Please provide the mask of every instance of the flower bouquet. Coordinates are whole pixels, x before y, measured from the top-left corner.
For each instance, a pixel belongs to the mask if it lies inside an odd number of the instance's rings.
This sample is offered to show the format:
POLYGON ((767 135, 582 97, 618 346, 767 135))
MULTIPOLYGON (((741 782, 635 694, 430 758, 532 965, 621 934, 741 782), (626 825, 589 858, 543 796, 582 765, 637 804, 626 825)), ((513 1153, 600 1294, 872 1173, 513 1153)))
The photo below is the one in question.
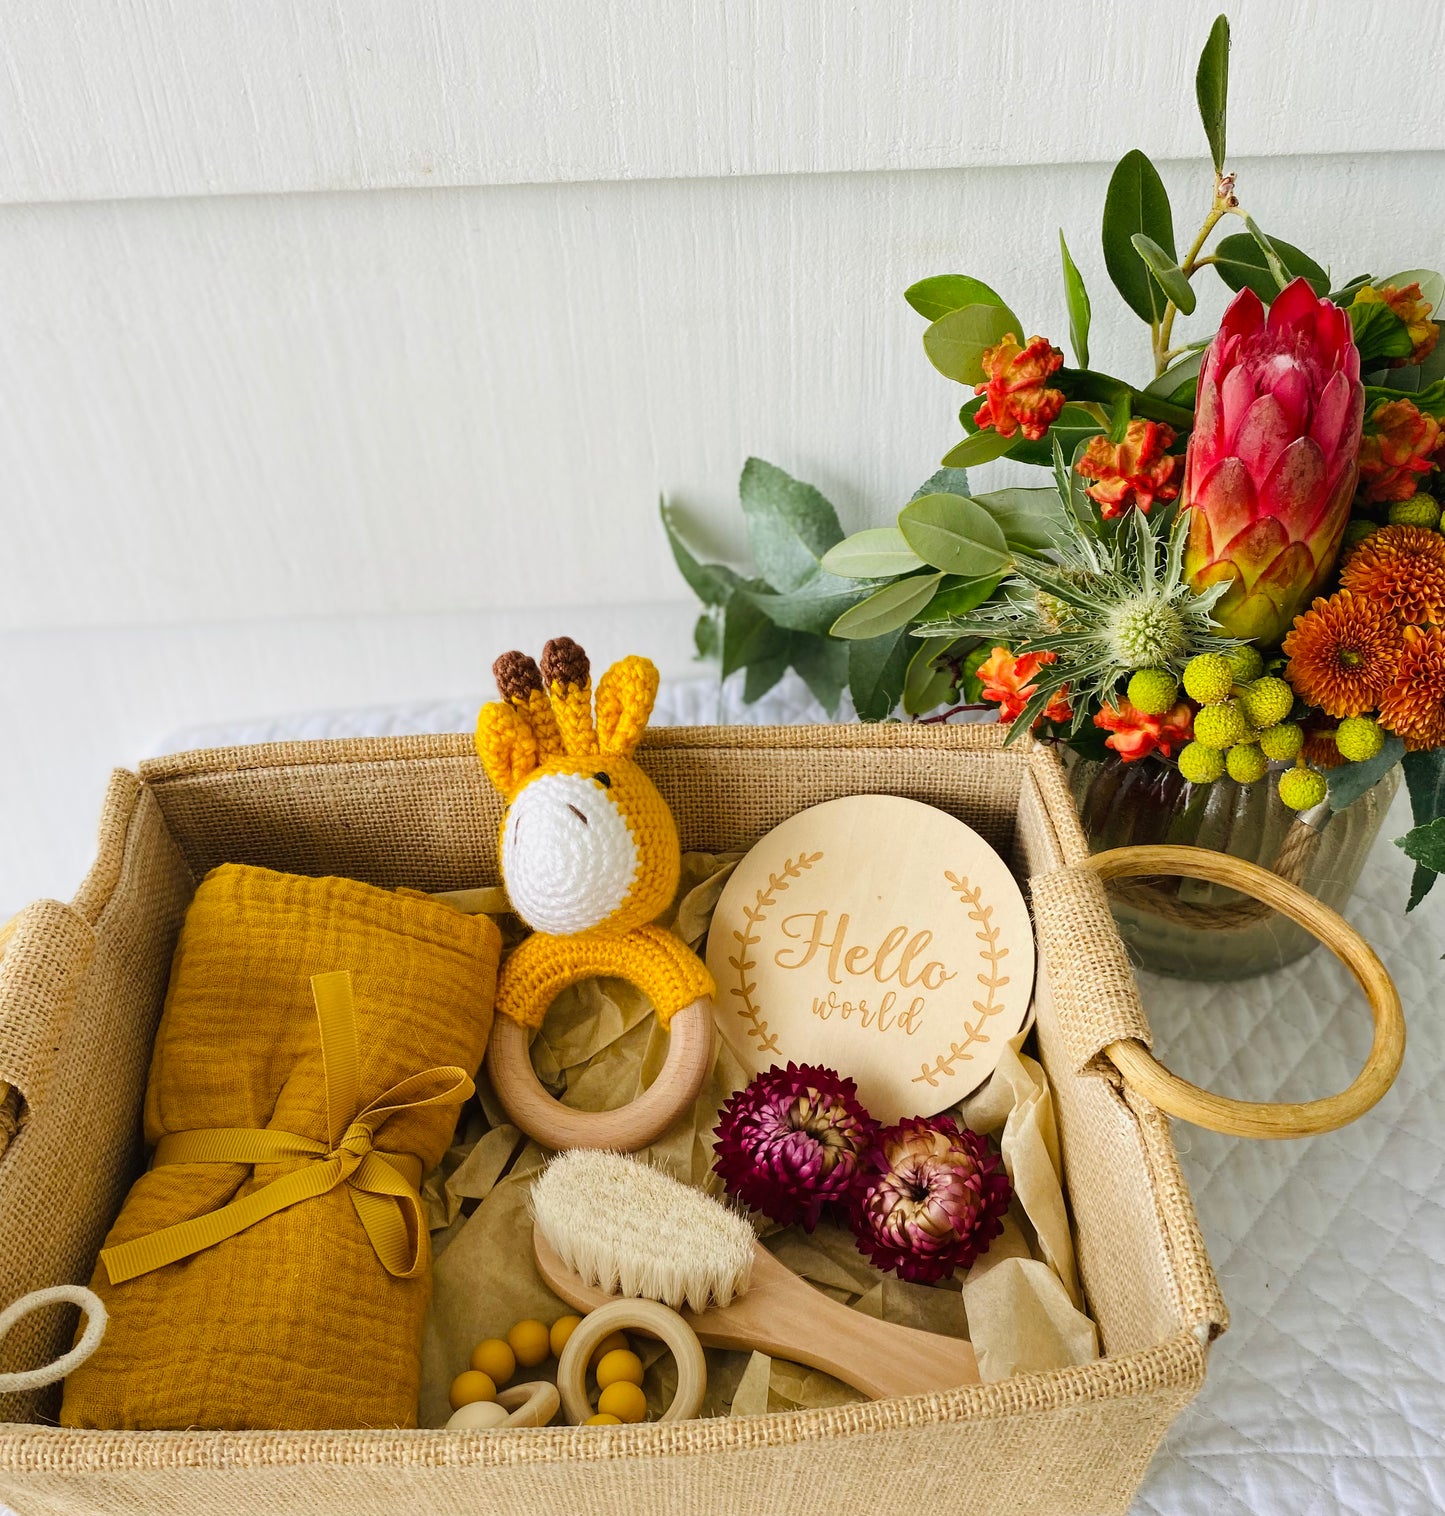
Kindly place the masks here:
MULTIPOLYGON (((1200 58, 1195 87, 1214 169, 1206 215, 1181 256, 1164 182, 1143 152, 1130 151, 1113 171, 1101 217, 1104 264, 1119 295, 1150 331, 1153 375, 1141 385, 1089 367, 1090 298, 1061 231, 1060 254, 1073 365, 984 282, 960 273, 923 279, 905 297, 927 322, 923 348, 936 369, 971 392, 959 415, 964 434, 892 524, 845 536, 830 505, 815 491, 756 459, 743 471, 742 504, 758 576, 698 562, 663 511, 680 569, 705 604, 697 649, 745 672, 745 699, 756 699, 791 665, 830 709, 847 685, 860 718, 941 721, 996 707, 1000 720, 1068 747, 1085 822, 1099 845, 1184 840, 1253 857, 1315 888, 1315 875, 1347 893, 1404 767, 1415 825, 1398 843, 1415 862, 1412 909, 1445 867, 1445 546, 1438 489, 1445 448, 1445 348, 1435 319, 1445 281, 1429 269, 1337 282, 1312 256, 1262 229, 1243 205, 1224 156, 1229 24, 1219 17, 1200 58), (1207 272, 1236 292, 1216 333, 1188 341, 1176 327, 1196 309, 1195 279, 1207 272), (1046 471, 1045 486, 974 492, 967 471, 1003 457, 1046 471), (1372 817, 1363 832, 1339 813, 1372 817)), ((1217 925, 1239 910, 1211 886, 1153 883, 1148 900, 1175 925, 1217 925)))

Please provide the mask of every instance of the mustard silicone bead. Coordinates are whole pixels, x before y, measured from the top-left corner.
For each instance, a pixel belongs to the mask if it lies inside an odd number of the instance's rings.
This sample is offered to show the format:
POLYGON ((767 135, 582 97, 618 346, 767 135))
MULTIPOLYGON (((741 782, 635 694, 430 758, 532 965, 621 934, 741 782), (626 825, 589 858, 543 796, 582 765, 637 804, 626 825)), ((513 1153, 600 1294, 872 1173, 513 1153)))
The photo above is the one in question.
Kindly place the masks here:
POLYGON ((1263 778, 1268 771, 1268 761, 1258 745, 1253 743, 1241 743, 1231 748, 1226 755, 1226 768, 1230 778, 1239 784, 1253 784, 1263 778))
POLYGON ((1391 504, 1387 513, 1389 525, 1409 525, 1430 529, 1438 526, 1441 518, 1441 507, 1430 495, 1420 492, 1407 499, 1391 504))
POLYGON ((1197 742, 1208 748, 1223 750, 1246 738, 1248 730, 1244 718, 1232 701, 1219 704, 1206 706, 1197 713, 1194 720, 1194 737, 1197 742))
POLYGON ((1135 708, 1146 715, 1162 715, 1172 709, 1177 699, 1179 686, 1176 677, 1167 670, 1154 668, 1139 670, 1132 675, 1127 686, 1126 697, 1135 708))
POLYGON ((1252 644, 1244 643, 1230 650, 1226 655, 1234 672, 1235 682, 1239 684, 1247 684, 1261 677, 1264 671, 1264 661, 1258 650, 1252 644))
POLYGON ((516 1369, 516 1358, 508 1343, 500 1339, 487 1339, 477 1344, 470 1357, 470 1367, 489 1376, 498 1387, 504 1386, 512 1377, 516 1369))
POLYGON ((1266 676, 1256 680, 1241 690, 1239 702, 1245 717, 1252 727, 1263 730, 1276 725, 1288 717, 1294 702, 1294 691, 1285 680, 1274 676, 1266 676))
POLYGON ((1197 742, 1189 742, 1181 751, 1177 760, 1181 776, 1190 784, 1210 784, 1222 777, 1225 771, 1224 753, 1197 742))
POLYGON ((626 1336, 620 1330, 610 1334, 600 1342, 594 1351, 589 1362, 589 1368, 594 1370, 604 1357, 610 1352, 617 1350, 630 1350, 630 1344, 626 1336))
POLYGON ((489 1375, 479 1370, 470 1369, 458 1375, 451 1384, 449 1392, 449 1401, 453 1410, 459 1410, 462 1406, 482 1401, 496 1401, 497 1386, 489 1375))
POLYGON ((626 1349, 613 1349, 598 1362, 596 1369, 596 1378, 599 1389, 604 1389, 614 1383, 625 1382, 641 1386, 644 1373, 642 1362, 636 1354, 626 1349))
POLYGON ((622 1419, 616 1415, 603 1412, 598 1412, 587 1418, 583 1425, 589 1426, 616 1425, 622 1424, 622 1419))
POLYGON ((559 1358, 572 1333, 581 1322, 581 1317, 577 1315, 565 1315, 553 1322, 549 1331, 549 1344, 552 1355, 559 1358))
POLYGON ((1234 670, 1229 658, 1221 653, 1207 653, 1194 656, 1184 668, 1183 684, 1187 694, 1203 706, 1227 699, 1235 682, 1234 670))
POLYGON ((535 1367, 546 1359, 550 1350, 550 1332, 546 1324, 534 1319, 529 1319, 516 1323, 507 1334, 507 1343, 514 1355, 517 1363, 528 1368, 535 1367))
POLYGON ((1349 761, 1365 761, 1376 756, 1384 747, 1385 735, 1378 721, 1370 716, 1353 716, 1342 719, 1335 732, 1335 743, 1342 757, 1349 761))
POLYGON ((1266 758, 1272 761, 1288 761, 1294 759, 1301 751, 1304 741, 1303 728, 1296 722, 1283 722, 1259 734, 1259 744, 1266 758))
POLYGON ((1279 795, 1283 804, 1296 811, 1308 810, 1321 803, 1326 799, 1328 791, 1327 783, 1323 775, 1306 767, 1297 767, 1281 774, 1279 784, 1279 795))
POLYGON ((599 1412, 617 1416, 621 1422, 634 1423, 643 1421, 647 1412, 646 1397, 640 1386, 627 1381, 617 1381, 601 1391, 597 1403, 599 1412))

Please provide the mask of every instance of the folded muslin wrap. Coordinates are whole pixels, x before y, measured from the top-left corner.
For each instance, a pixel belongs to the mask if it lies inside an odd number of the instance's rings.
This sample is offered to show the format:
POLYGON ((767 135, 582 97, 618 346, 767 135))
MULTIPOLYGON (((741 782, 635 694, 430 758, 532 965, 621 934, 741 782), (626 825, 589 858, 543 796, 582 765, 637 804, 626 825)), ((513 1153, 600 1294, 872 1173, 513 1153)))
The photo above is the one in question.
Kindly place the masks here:
POLYGON ((416 1425, 420 1343, 431 1287, 428 1235, 415 1194, 421 1177, 445 1152, 490 1031, 500 943, 496 924, 410 892, 395 893, 340 878, 305 878, 228 864, 205 877, 184 920, 151 1066, 144 1111, 145 1141, 157 1149, 152 1167, 132 1186, 91 1279, 111 1315, 103 1346, 67 1380, 61 1418, 67 1426, 136 1429, 354 1428, 416 1425))

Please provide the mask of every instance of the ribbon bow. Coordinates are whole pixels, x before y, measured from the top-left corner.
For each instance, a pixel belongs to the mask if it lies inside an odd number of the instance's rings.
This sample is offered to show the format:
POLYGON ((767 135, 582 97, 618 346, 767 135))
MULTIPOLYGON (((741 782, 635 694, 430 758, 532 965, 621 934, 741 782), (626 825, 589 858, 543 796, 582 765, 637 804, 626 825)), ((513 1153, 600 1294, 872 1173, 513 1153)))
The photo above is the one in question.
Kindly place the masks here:
POLYGON ((320 1033, 326 1096, 328 1141, 323 1143, 281 1130, 234 1128, 199 1129, 169 1134, 158 1143, 151 1167, 180 1163, 265 1163, 295 1159, 313 1160, 255 1191, 212 1212, 103 1250, 100 1255, 113 1286, 218 1244, 282 1209, 321 1196, 343 1183, 381 1264, 395 1277, 410 1278, 421 1272, 426 1229, 418 1189, 422 1175, 421 1161, 414 1155, 379 1151, 374 1145, 379 1128, 392 1116, 404 1110, 463 1102, 475 1086, 460 1067, 438 1066, 410 1076, 358 1110, 359 1050, 349 971, 316 975, 310 980, 320 1033))

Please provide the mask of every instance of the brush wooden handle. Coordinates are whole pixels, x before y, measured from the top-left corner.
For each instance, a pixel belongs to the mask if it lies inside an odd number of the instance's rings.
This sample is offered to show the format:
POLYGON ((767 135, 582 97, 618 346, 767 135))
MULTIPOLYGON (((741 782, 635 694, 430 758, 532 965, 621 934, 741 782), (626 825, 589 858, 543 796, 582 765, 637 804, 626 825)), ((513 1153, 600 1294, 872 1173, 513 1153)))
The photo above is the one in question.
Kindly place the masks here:
MULTIPOLYGON (((759 1244, 755 1248, 752 1282, 747 1292, 727 1306, 696 1313, 686 1310, 679 1312, 705 1346, 758 1351, 821 1370, 875 1399, 919 1394, 979 1382, 975 1352, 969 1342, 877 1320, 837 1303, 805 1283, 759 1244)), ((540 1231, 534 1227, 534 1251, 539 1272, 554 1293, 580 1311, 590 1312, 616 1298, 587 1284, 565 1265, 540 1231)))
POLYGON ((534 1140, 555 1151, 584 1148, 628 1153, 644 1148, 666 1132, 694 1103, 714 1061, 714 1023, 711 998, 704 996, 676 1013, 669 1024, 669 1043, 664 1065, 651 1085, 630 1104, 611 1111, 591 1112, 570 1108, 550 1095, 539 1081, 530 1059, 530 1031, 502 1014, 494 1023, 487 1052, 487 1068, 495 1091, 511 1121, 534 1140))

